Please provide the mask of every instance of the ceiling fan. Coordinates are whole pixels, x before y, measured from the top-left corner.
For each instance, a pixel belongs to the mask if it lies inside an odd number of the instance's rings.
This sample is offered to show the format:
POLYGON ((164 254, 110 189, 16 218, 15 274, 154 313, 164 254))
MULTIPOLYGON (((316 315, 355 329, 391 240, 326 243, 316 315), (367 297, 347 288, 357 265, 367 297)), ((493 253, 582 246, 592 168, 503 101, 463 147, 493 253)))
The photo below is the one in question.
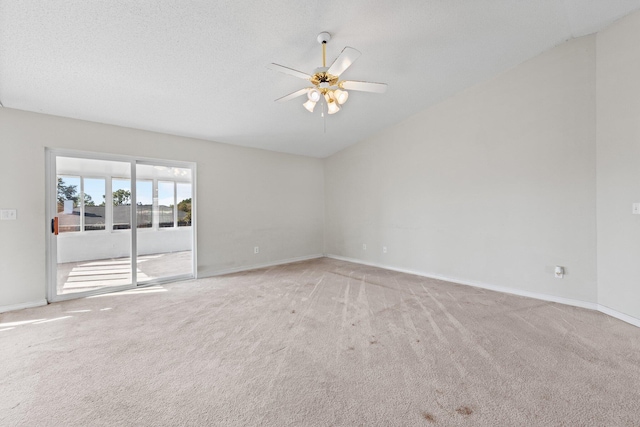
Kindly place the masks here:
POLYGON ((316 105, 320 101, 323 108, 322 114, 324 117, 325 105, 328 114, 333 114, 339 111, 341 107, 347 100, 349 96, 348 90, 378 93, 384 93, 387 88, 387 84, 358 81, 340 80, 340 75, 362 54, 358 50, 346 46, 330 67, 326 67, 326 45, 332 36, 327 32, 323 32, 318 35, 317 40, 322 46, 322 66, 315 69, 312 75, 287 67, 273 63, 267 66, 270 69, 310 81, 313 86, 304 88, 275 100, 277 102, 285 102, 303 95, 307 95, 308 100, 302 104, 308 111, 313 112, 316 105))

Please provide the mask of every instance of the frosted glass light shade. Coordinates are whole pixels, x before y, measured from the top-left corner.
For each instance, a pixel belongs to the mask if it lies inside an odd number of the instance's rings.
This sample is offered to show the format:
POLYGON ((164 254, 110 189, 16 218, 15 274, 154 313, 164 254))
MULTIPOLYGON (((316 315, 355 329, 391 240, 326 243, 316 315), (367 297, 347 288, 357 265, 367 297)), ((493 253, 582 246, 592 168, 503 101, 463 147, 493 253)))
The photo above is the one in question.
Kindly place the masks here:
POLYGON ((312 89, 308 91, 308 98, 310 102, 311 100, 314 104, 319 101, 321 97, 321 93, 316 89, 312 89))
POLYGON ((328 114, 332 114, 337 113, 340 109, 340 108, 338 104, 335 100, 331 99, 328 103, 327 105, 328 107, 328 114))
POLYGON ((314 108, 315 108, 316 102, 312 101, 313 100, 309 100, 302 104, 309 112, 313 112, 314 108))
POLYGON ((334 96, 336 100, 340 105, 344 104, 347 100, 349 95, 347 91, 343 91, 343 90, 338 89, 334 91, 334 96))

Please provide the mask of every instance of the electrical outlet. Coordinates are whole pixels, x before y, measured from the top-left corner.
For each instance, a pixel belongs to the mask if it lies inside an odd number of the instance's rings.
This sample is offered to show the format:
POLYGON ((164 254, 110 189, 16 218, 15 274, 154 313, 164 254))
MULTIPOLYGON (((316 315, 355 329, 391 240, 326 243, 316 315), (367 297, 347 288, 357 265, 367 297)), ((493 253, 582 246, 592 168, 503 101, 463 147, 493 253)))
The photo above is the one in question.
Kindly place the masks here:
POLYGON ((640 203, 633 203, 632 208, 632 213, 635 214, 640 214, 640 203))
POLYGON ((555 266, 554 270, 554 274, 556 278, 563 278, 564 274, 565 274, 564 269, 564 267, 560 266, 555 266))
POLYGON ((366 250, 367 249, 367 245, 365 244, 363 244, 362 247, 363 250, 366 250))
POLYGON ((16 220, 17 215, 17 211, 14 209, 3 209, 1 210, 0 211, 0 220, 16 220))
POLYGON ((387 253, 387 247, 385 246, 383 246, 382 251, 383 253, 387 253))
POLYGON ((254 249, 254 254, 258 254, 259 252, 259 246, 255 246, 254 249))

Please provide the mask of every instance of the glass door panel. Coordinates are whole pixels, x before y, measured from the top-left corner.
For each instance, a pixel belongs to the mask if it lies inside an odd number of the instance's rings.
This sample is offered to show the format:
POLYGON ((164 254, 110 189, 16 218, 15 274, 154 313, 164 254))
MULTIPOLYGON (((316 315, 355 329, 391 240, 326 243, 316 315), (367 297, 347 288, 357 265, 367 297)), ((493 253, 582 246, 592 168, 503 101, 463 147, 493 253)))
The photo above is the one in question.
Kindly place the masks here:
POLYGON ((58 228, 60 233, 77 232, 81 231, 81 220, 78 196, 78 192, 80 189, 80 177, 74 176, 57 175, 57 206, 58 228))
POLYGON ((62 296, 105 289, 133 286, 131 251, 131 193, 128 184, 131 180, 131 163, 73 157, 55 156, 57 233, 54 237, 56 265, 56 296, 62 296))
POLYGON ((192 170, 188 168, 138 162, 136 166, 137 185, 136 189, 137 245, 137 260, 138 266, 137 283, 142 284, 174 278, 193 276, 193 234, 191 221, 192 181, 192 170))
POLYGON ((106 230, 106 178, 96 178, 82 177, 83 182, 84 220, 83 231, 102 231, 106 230))

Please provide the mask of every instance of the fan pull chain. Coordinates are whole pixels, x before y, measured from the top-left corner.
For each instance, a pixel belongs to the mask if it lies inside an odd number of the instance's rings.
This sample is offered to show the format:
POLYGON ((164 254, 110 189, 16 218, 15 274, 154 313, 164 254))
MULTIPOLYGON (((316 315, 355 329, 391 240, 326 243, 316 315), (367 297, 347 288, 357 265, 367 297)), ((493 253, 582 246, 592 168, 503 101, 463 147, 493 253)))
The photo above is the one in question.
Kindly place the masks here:
POLYGON ((324 97, 324 95, 321 100, 321 115, 323 122, 323 133, 327 134, 326 133, 326 122, 325 107, 326 103, 324 97))

